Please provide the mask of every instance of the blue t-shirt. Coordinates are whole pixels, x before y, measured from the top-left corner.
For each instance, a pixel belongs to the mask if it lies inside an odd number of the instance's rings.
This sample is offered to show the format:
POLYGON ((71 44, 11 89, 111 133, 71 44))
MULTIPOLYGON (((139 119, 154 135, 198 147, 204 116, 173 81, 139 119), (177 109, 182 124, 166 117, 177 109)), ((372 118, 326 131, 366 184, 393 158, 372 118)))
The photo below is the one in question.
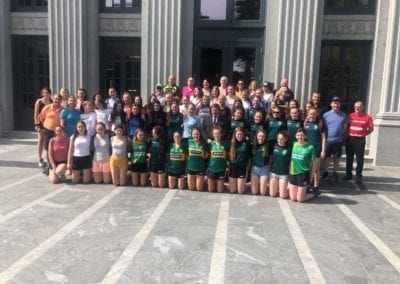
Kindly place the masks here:
POLYGON ((198 116, 197 115, 193 115, 191 116, 186 116, 183 121, 183 138, 189 138, 191 137, 192 129, 200 126, 200 120, 198 116))
POLYGON ((329 111, 324 113, 323 118, 324 123, 325 123, 327 135, 327 142, 342 142, 343 140, 344 128, 345 124, 347 124, 347 117, 345 113, 341 111, 337 112, 331 111, 329 111))
POLYGON ((65 121, 65 131, 68 137, 72 136, 73 135, 76 124, 80 119, 80 113, 78 110, 74 109, 66 108, 67 109, 63 109, 60 115, 60 118, 65 121))

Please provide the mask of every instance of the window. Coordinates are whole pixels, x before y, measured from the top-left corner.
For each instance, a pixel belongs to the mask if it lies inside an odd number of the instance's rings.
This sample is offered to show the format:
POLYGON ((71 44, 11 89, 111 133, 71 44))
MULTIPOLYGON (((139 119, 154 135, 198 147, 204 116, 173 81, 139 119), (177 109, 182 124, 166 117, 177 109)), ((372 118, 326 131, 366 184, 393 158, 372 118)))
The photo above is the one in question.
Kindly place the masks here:
POLYGON ((366 15, 370 14, 371 15, 375 13, 375 8, 376 0, 325 0, 325 14, 338 14, 361 15, 366 15))
POLYGON ((266 1, 256 0, 197 0, 196 11, 200 11, 196 15, 196 22, 198 26, 211 26, 215 27, 236 26, 263 26, 264 20, 262 16, 264 10, 265 2, 266 1))
POLYGON ((11 11, 28 12, 47 12, 48 2, 48 0, 10 0, 10 3, 11 11))
POLYGON ((100 11, 106 13, 140 13, 141 11, 141 0, 100 0, 100 11))
POLYGON ((357 100, 365 101, 365 94, 367 93, 368 77, 370 54, 370 49, 371 43, 368 41, 323 41, 322 45, 320 67, 320 74, 319 83, 322 96, 321 100, 328 105, 333 96, 337 96, 341 98, 343 111, 347 111, 351 110, 353 103, 357 100))
POLYGON ((140 80, 141 64, 140 39, 133 39, 131 38, 127 39, 121 38, 117 39, 113 38, 103 38, 101 41, 101 56, 100 60, 101 76, 100 80, 101 84, 101 89, 104 94, 109 87, 114 86, 119 93, 130 90, 135 93, 140 93, 140 80))

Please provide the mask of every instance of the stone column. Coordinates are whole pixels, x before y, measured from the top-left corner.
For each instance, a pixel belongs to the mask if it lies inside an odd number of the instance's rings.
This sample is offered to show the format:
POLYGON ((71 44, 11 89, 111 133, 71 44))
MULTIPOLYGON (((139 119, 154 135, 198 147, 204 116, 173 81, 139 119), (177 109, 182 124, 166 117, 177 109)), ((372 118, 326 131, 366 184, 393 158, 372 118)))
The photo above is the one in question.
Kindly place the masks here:
POLYGON ((182 0, 166 0, 162 1, 154 0, 142 1, 142 13, 141 50, 142 54, 141 67, 141 92, 144 99, 151 93, 158 82, 165 83, 169 74, 175 74, 179 83, 180 67, 182 63, 181 58, 181 39, 182 35, 181 28, 182 0))
MULTIPOLYGON (((50 72, 50 80, 51 86, 56 93, 61 87, 65 87, 69 89, 71 93, 75 93, 77 88, 87 86, 88 72, 88 31, 87 26, 90 21, 96 21, 97 17, 97 8, 94 15, 93 9, 86 9, 92 5, 93 0, 48 0, 49 24, 49 50, 50 72)), ((92 73, 97 70, 91 70, 92 73)))
POLYGON ((380 39, 375 38, 373 63, 371 72, 370 99, 369 109, 374 110, 376 105, 379 107, 376 115, 375 124, 375 130, 371 136, 370 150, 370 154, 374 159, 374 165, 396 166, 400 166, 400 154, 399 150, 400 140, 400 50, 399 42, 400 36, 400 3, 396 0, 378 1, 377 10, 377 17, 376 34, 380 33, 380 39), (381 75, 376 72, 375 70, 382 70, 381 75), (380 77, 375 80, 375 75, 380 77), (377 96, 379 99, 372 98, 377 96))
POLYGON ((0 137, 4 136, 4 131, 12 129, 13 125, 13 112, 12 83, 12 75, 11 68, 12 64, 11 47, 11 41, 9 29, 9 12, 10 10, 9 5, 10 1, 0 1, 0 137))
POLYGON ((317 86, 318 82, 319 63, 321 39, 323 14, 323 1, 313 0, 306 1, 302 0, 298 1, 289 1, 281 0, 279 1, 268 1, 266 9, 267 16, 266 31, 266 41, 264 67, 264 80, 275 82, 275 87, 279 86, 280 81, 284 77, 289 78, 289 86, 294 92, 296 97, 302 105, 308 100, 313 89, 317 86))

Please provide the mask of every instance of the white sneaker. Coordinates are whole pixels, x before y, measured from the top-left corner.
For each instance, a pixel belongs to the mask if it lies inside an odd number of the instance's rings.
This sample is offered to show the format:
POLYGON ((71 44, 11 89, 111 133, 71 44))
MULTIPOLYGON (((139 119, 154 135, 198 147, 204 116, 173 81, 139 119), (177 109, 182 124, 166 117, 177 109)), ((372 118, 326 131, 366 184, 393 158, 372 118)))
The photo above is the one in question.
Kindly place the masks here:
POLYGON ((45 164, 44 160, 42 159, 40 159, 38 163, 38 167, 40 168, 44 168, 45 164))

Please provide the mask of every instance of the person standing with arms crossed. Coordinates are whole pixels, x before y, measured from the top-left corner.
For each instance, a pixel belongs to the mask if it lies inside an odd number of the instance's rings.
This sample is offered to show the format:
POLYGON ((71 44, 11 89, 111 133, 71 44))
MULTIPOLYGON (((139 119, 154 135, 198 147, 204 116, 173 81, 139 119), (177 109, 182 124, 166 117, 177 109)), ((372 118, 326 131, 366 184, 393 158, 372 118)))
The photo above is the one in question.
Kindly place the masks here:
POLYGON ((356 101, 354 105, 354 112, 348 115, 348 128, 349 134, 346 140, 346 174, 343 178, 344 182, 352 179, 353 164, 354 156, 355 154, 357 163, 356 170, 356 181, 357 183, 361 182, 362 178, 362 173, 364 161, 364 157, 366 140, 366 136, 373 132, 374 128, 373 124, 373 120, 371 116, 364 112, 364 107, 362 101, 356 101))

